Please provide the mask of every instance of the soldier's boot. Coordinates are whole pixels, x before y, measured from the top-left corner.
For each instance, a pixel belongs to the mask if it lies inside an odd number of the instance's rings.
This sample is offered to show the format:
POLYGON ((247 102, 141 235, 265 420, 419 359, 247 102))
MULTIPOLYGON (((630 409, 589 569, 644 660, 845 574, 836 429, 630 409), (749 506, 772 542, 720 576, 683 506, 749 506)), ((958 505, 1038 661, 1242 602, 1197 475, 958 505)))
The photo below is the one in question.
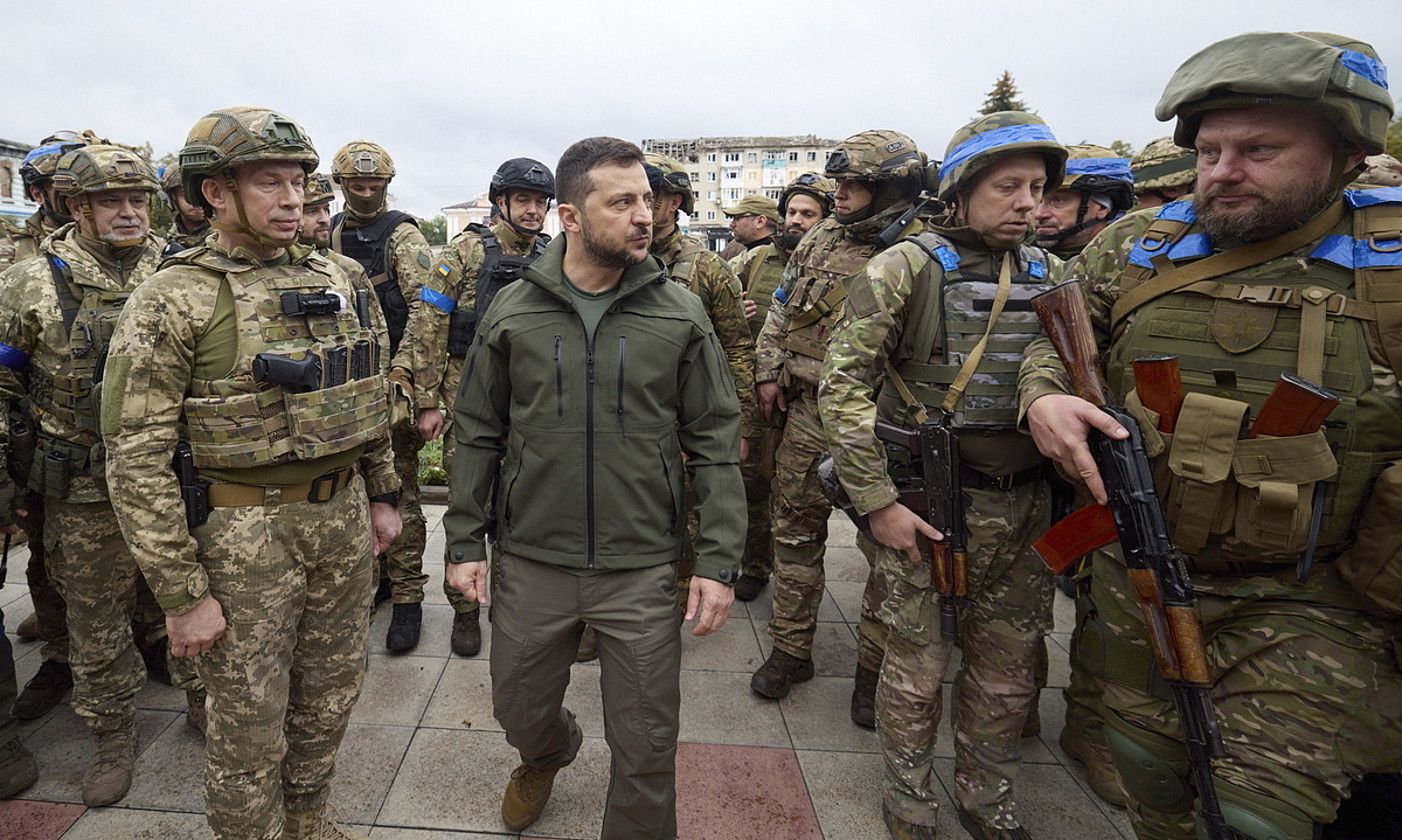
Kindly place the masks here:
POLYGON ((936 840, 936 828, 932 826, 913 824, 901 819, 892 813, 884 801, 881 808, 884 821, 892 840, 936 840))
POLYGON ((521 831, 535 822, 548 802, 553 786, 553 781, 560 768, 538 769, 523 763, 513 771, 502 800, 501 813, 503 821, 511 831, 521 831))
POLYGON ((165 635, 151 641, 137 646, 146 668, 149 677, 165 685, 172 685, 172 678, 169 670, 168 653, 168 639, 165 635))
POLYGON ((875 730, 876 725, 876 702, 875 697, 879 676, 879 671, 858 665, 856 670, 852 695, 850 713, 853 723, 862 728, 875 730))
POLYGON ((588 662, 598 658, 598 652, 597 633, 593 627, 586 625, 581 637, 576 657, 576 662, 588 662))
POLYGON ((94 754, 82 777, 82 801, 90 807, 106 806, 116 802, 125 796, 131 786, 137 739, 134 723, 123 729, 93 733, 96 741, 94 754))
POLYGON ((814 675, 814 667, 811 659, 801 659, 775 647, 768 658, 752 676, 751 687, 753 692, 768 699, 778 700, 789 695, 792 685, 810 680, 814 675))
POLYGON ((418 603, 398 603, 393 605, 392 619, 386 637, 386 649, 392 653, 404 653, 412 650, 417 646, 420 635, 422 616, 422 606, 418 603))
POLYGON ((61 703, 65 695, 73 686, 72 668, 67 664, 46 659, 40 666, 34 677, 28 681, 14 703, 14 715, 21 720, 30 720, 39 718, 61 703))
POLYGON ((974 840, 1031 840, 1031 836, 1026 829, 1020 826, 1010 829, 1001 829, 990 826, 981 821, 973 814, 956 804, 958 816, 961 825, 974 840))
POLYGON ((479 621, 480 608, 472 611, 455 613, 450 642, 453 653, 462 657, 470 657, 475 656, 480 652, 482 643, 479 621))
POLYGON ((0 800, 11 798, 31 786, 38 779, 38 766, 32 753, 16 737, 5 743, 0 745, 0 800))
POLYGON ((341 820, 342 818, 329 805, 324 805, 320 808, 306 811, 288 811, 285 815, 283 840, 368 840, 364 835, 351 831, 341 820))
POLYGON ((206 734, 207 719, 206 704, 207 693, 203 691, 186 691, 187 705, 187 711, 186 726, 196 732, 202 737, 206 734))
POLYGON ((1041 731, 1041 723, 1039 709, 1034 697, 1034 701, 1030 708, 1021 733, 1021 738, 1028 738, 1040 736, 1041 731))
POLYGON ((16 634, 21 640, 29 641, 39 638, 39 632, 38 619, 36 613, 31 613, 29 616, 19 623, 15 630, 16 634))
POLYGON ((762 591, 769 582, 769 577, 759 577, 743 573, 734 586, 734 596, 736 600, 747 602, 753 601, 762 591))
POLYGON ((1082 763, 1086 771, 1091 790, 1106 803, 1122 807, 1127 806, 1127 799, 1108 747, 1102 742, 1098 743, 1079 730, 1067 725, 1063 730, 1058 740, 1063 751, 1072 758, 1082 763))
POLYGON ((388 577, 380 580, 374 594, 372 605, 372 610, 392 597, 392 584, 388 577))

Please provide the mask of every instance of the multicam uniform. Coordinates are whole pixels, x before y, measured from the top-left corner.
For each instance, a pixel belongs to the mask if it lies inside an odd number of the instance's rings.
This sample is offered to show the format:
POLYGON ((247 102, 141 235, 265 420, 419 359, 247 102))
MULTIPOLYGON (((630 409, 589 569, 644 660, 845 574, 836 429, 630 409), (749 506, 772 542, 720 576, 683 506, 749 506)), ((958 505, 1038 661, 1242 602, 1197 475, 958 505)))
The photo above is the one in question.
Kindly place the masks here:
POLYGON ((0 271, 39 254, 41 241, 58 228, 40 209, 24 220, 23 224, 13 229, 5 229, 0 240, 0 271))
MULTIPOLYGON (((1190 200, 1132 214, 1104 231, 1067 269, 1084 286, 1113 393, 1140 422, 1173 541, 1187 553, 1214 684, 1212 694, 1226 755, 1212 763, 1216 787, 1228 825, 1250 837, 1310 838, 1333 817, 1352 780, 1366 772, 1402 769, 1402 676, 1396 654, 1402 593, 1396 584, 1397 518, 1402 512, 1398 459, 1402 446, 1397 304, 1391 291, 1398 262, 1386 244, 1402 236, 1402 192, 1386 190, 1349 191, 1313 219, 1340 217, 1321 237, 1285 255, 1127 306, 1118 306, 1162 272, 1221 253, 1201 226, 1190 200), (1285 371, 1321 384, 1343 398, 1326 427, 1309 436, 1239 440, 1240 428, 1285 371), (1135 395, 1130 362, 1142 355, 1176 353, 1187 395, 1172 435, 1162 435, 1135 395), (1296 564, 1307 542, 1316 482, 1326 481, 1315 565, 1304 583, 1296 581, 1296 564), (1190 453, 1213 451, 1205 462, 1190 453)), ((1116 546, 1093 556, 1096 633, 1104 644, 1106 736, 1127 793, 1136 834, 1149 840, 1193 835, 1194 804, 1178 715, 1157 675, 1138 605, 1116 546)), ((1251 108, 1263 93, 1232 95, 1234 89, 1280 92, 1327 114, 1344 137, 1371 150, 1379 147, 1391 105, 1374 52, 1364 43, 1319 34, 1253 33, 1208 46, 1180 68, 1159 106, 1160 119, 1179 116, 1177 141, 1190 146, 1196 130, 1192 119, 1208 107, 1251 108), (1218 77, 1222 88, 1193 87, 1218 77), (1295 75, 1280 76, 1279 67, 1301 68, 1295 75)), ((1068 390, 1062 365, 1046 343, 1029 346, 1021 374, 1021 404, 1068 390)))

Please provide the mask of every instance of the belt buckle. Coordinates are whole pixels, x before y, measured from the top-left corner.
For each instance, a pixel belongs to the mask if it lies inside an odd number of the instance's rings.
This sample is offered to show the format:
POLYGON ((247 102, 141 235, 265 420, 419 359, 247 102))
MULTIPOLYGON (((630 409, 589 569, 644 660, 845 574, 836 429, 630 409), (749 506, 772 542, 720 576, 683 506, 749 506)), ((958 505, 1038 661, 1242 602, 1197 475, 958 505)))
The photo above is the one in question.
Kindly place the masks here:
POLYGON ((1002 491, 1007 491, 1013 489, 1015 474, 1007 474, 1001 476, 991 477, 992 485, 995 489, 1002 491))
POLYGON ((341 474, 340 470, 322 475, 313 480, 307 497, 307 501, 314 504, 322 504, 331 501, 337 490, 337 484, 341 474), (323 498, 322 493, 323 486, 327 488, 323 498))

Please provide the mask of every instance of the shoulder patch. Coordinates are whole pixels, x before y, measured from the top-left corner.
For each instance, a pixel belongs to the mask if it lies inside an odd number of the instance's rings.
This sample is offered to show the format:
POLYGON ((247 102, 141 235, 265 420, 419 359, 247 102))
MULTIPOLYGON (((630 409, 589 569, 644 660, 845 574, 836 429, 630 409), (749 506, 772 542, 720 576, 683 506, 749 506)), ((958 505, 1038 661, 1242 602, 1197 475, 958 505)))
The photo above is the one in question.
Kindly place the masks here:
POLYGON ((853 278, 849 285, 846 300, 846 317, 859 319, 868 317, 876 313, 880 307, 868 276, 864 273, 853 278))
POLYGON ((452 272, 452 268, 450 264, 445 261, 440 261, 435 270, 438 275, 447 278, 452 272))
POLYGON ((423 269, 429 269, 431 266, 431 260, 429 256, 426 252, 420 252, 416 260, 423 269))

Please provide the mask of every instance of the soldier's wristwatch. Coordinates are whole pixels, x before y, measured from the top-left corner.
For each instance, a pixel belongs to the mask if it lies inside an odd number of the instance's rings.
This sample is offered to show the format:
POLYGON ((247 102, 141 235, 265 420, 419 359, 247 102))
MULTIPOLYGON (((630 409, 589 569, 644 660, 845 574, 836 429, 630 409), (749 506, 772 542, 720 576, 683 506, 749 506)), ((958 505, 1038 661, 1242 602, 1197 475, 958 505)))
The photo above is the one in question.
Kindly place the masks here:
POLYGON ((368 497, 371 503, 381 503, 388 504, 398 509, 400 498, 400 491, 394 491, 368 497))

